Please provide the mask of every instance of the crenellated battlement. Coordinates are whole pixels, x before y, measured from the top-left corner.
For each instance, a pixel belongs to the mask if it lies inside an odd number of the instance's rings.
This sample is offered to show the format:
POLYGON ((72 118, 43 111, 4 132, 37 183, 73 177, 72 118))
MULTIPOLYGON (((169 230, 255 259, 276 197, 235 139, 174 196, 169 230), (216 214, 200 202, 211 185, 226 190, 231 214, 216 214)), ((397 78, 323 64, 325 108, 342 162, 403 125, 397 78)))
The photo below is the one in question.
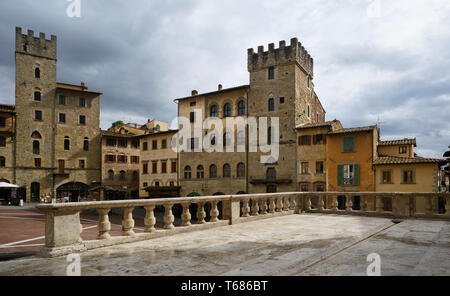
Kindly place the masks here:
POLYGON ((286 42, 284 40, 279 42, 279 48, 275 48, 274 42, 268 45, 268 51, 264 51, 264 46, 258 46, 256 53, 253 48, 248 49, 248 71, 255 71, 274 66, 291 62, 297 62, 303 69, 306 72, 313 78, 313 59, 302 45, 297 38, 291 38, 289 46, 286 46, 286 42))
POLYGON ((47 40, 45 33, 39 33, 39 37, 35 37, 33 30, 28 30, 26 34, 22 34, 22 28, 16 26, 16 53, 29 54, 56 60, 57 58, 57 38, 55 35, 51 35, 50 40, 47 40))

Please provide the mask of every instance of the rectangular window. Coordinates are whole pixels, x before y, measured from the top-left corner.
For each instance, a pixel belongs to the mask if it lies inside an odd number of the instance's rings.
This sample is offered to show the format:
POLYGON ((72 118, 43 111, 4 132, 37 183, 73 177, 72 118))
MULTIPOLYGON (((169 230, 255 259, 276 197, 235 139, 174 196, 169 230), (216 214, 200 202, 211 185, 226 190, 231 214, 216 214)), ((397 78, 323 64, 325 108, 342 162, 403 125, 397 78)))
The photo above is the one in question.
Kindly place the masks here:
POLYGON ((127 163, 127 156, 125 155, 119 155, 118 158, 118 162, 121 163, 127 163))
POLYGON ((105 162, 107 163, 111 163, 115 162, 116 158, 115 159, 115 155, 113 155, 109 154, 111 155, 106 155, 105 158, 105 162))
POLYGON ((407 146, 400 146, 399 149, 399 154, 407 154, 407 146))
POLYGON ((358 186, 359 184, 359 175, 360 169, 358 164, 344 164, 338 166, 338 185, 341 186, 358 186))
POLYGON ((59 98, 59 105, 66 105, 66 97, 62 95, 60 95, 59 98))
POLYGON ((126 140, 120 139, 122 140, 118 140, 118 146, 122 148, 126 148, 128 145, 128 141, 126 140))
POLYGON ((196 106, 196 102, 190 102, 190 105, 191 107, 196 106))
POLYGON ((79 118, 80 124, 81 125, 85 125, 86 123, 86 116, 82 115, 80 115, 80 120, 79 118))
POLYGON ((272 99, 271 97, 268 101, 268 111, 270 112, 275 110, 274 101, 273 97, 272 99))
POLYGON ((80 98, 79 101, 79 106, 81 107, 85 107, 86 106, 86 102, 85 98, 80 98))
POLYGON ((269 67, 268 72, 268 80, 273 80, 275 76, 275 72, 274 69, 275 71, 274 67, 269 67))
POLYGON ((311 143, 311 136, 306 135, 304 136, 299 137, 299 143, 301 146, 310 145, 311 143))
POLYGON ((37 101, 41 101, 41 93, 39 91, 35 91, 34 94, 34 100, 37 101))
POLYGON ((81 169, 85 169, 85 160, 79 160, 79 168, 81 169))
POLYGON ((66 123, 66 115, 64 113, 60 113, 59 116, 59 122, 62 123, 66 123))
POLYGON ((152 143, 152 150, 157 150, 158 148, 157 142, 158 144, 157 140, 153 140, 152 143))
POLYGON ((4 117, 0 117, 0 128, 2 128, 6 127, 6 118, 4 117))
POLYGON ((325 135, 321 134, 317 134, 319 135, 315 135, 315 144, 317 145, 321 145, 325 144, 324 138, 325 140, 325 135))
POLYGON ((414 184, 415 182, 415 177, 414 170, 410 169, 406 169, 402 170, 402 184, 414 184))
POLYGON ((42 121, 42 111, 39 110, 35 110, 35 120, 38 121, 42 121))
POLYGON ((167 147, 167 140, 165 139, 163 139, 161 144, 161 148, 164 149, 168 148, 167 147))
POLYGON ((190 112, 190 122, 193 123, 195 122, 195 112, 190 112))
POLYGON ((6 147, 6 137, 2 136, 0 136, 0 147, 6 147))
POLYGON ((144 163, 143 166, 143 174, 148 174, 148 163, 144 163))
POLYGON ((157 174, 157 162, 152 162, 152 174, 157 174))
POLYGON ((176 173, 177 171, 177 163, 176 161, 172 161, 171 166, 171 171, 172 173, 176 173))
POLYGON ((40 168, 41 166, 41 159, 39 158, 35 158, 34 161, 34 165, 36 168, 40 168))
POLYGON ((5 157, 0 157, 0 167, 5 167, 6 165, 6 161, 5 157))
POLYGON ((316 164, 316 174, 323 174, 324 172, 324 162, 322 161, 317 161, 316 164))
POLYGON ((167 174, 167 161, 162 161, 161 166, 162 164, 161 168, 161 172, 165 174, 166 172, 167 174))
POLYGON ((284 104, 285 100, 285 98, 284 97, 280 97, 280 104, 284 104))
POLYGON ((301 174, 309 174, 309 163, 307 162, 302 162, 301 165, 301 174))
POLYGON ((309 185, 307 184, 301 184, 300 188, 302 192, 308 192, 309 190, 309 185))
POLYGON ((143 144, 143 151, 147 151, 148 149, 148 144, 149 143, 145 142, 143 144))
POLYGON ((109 138, 111 139, 107 139, 107 146, 111 147, 115 147, 116 145, 116 140, 114 139, 109 138))
POLYGON ((139 156, 131 156, 131 163, 136 164, 140 163, 139 162, 139 156))
POLYGON ((139 147, 139 141, 132 141, 132 147, 136 149, 140 148, 139 147))
POLYGON ((343 140, 343 152, 355 152, 355 138, 353 137, 344 137, 343 140))
POLYGON ((381 182, 383 184, 390 184, 394 183, 392 181, 392 171, 388 170, 386 170, 381 172, 381 179, 382 177, 381 182))
POLYGON ((65 160, 58 160, 58 169, 59 173, 64 173, 65 169, 65 160))

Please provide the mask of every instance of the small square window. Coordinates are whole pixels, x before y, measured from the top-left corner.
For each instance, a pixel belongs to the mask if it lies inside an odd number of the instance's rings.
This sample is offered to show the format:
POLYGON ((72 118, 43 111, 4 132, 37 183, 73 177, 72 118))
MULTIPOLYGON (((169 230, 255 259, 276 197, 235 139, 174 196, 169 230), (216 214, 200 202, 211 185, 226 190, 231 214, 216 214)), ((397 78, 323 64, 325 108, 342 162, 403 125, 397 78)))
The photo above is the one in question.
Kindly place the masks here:
POLYGON ((284 104, 285 100, 285 98, 284 97, 280 97, 280 104, 284 104))
POLYGON ((190 105, 191 107, 196 106, 196 102, 190 102, 190 105))
POLYGON ((60 113, 59 116, 59 122, 62 123, 66 123, 66 115, 64 113, 60 113))
POLYGON ((81 107, 85 107, 86 106, 86 102, 85 98, 80 98, 79 101, 79 106, 81 107))
POLYGON ((42 111, 39 110, 35 110, 35 120, 38 121, 42 121, 42 111))
POLYGON ((148 183, 144 182, 143 185, 143 187, 148 187, 148 183))
POLYGON ((60 95, 59 98, 59 105, 66 105, 66 97, 62 95, 60 95))

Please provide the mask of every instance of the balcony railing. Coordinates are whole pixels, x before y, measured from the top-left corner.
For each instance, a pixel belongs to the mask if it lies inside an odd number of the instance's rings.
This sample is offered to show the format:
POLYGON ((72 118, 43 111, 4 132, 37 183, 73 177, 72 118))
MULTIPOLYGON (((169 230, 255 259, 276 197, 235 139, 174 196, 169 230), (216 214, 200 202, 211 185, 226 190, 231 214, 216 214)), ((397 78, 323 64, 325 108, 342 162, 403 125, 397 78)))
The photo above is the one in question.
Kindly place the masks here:
POLYGON ((198 197, 143 200, 112 201, 37 205, 38 209, 46 214, 45 246, 40 253, 45 256, 58 256, 79 251, 155 238, 173 234, 187 232, 274 217, 282 215, 309 213, 344 214, 367 216, 389 217, 403 219, 411 217, 419 218, 450 219, 450 193, 365 193, 329 192, 303 193, 283 193, 198 197), (99 216, 97 239, 84 241, 81 237, 82 228, 80 222, 80 212, 95 208, 99 216), (121 236, 111 236, 111 224, 109 218, 109 212, 114 208, 123 208, 122 231, 121 236), (135 222, 132 214, 135 207, 143 207, 147 213, 144 219, 144 233, 134 233, 135 222), (164 207, 164 217, 162 221, 158 221, 162 227, 157 227, 157 218, 154 211, 158 207, 164 207), (174 205, 181 208, 180 223, 174 224, 175 218, 173 212, 174 205), (417 210, 417 204, 425 204, 423 213, 417 210), (189 207, 194 204, 198 207, 193 215, 189 207), (387 207, 388 201, 392 202, 392 208, 387 207))

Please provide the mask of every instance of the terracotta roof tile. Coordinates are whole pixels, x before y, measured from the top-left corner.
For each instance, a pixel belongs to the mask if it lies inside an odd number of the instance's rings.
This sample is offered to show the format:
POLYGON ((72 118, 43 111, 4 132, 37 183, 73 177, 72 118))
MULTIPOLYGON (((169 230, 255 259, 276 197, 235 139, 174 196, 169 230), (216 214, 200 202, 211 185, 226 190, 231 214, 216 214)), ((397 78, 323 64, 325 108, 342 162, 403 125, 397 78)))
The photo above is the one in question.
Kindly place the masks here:
POLYGON ((377 126, 367 126, 365 127, 348 128, 344 128, 333 131, 329 133, 330 135, 337 134, 344 134, 349 133, 362 132, 371 131, 377 128, 377 126))
POLYGON ((409 157, 385 156, 382 156, 374 160, 373 164, 376 165, 400 164, 411 164, 432 163, 443 163, 446 161, 443 159, 435 159, 431 158, 413 157, 415 158, 409 157))
POLYGON ((384 141, 380 141, 378 145, 381 146, 386 146, 403 145, 409 145, 413 144, 415 147, 417 146, 416 139, 410 139, 404 138, 406 139, 398 140, 384 141))

